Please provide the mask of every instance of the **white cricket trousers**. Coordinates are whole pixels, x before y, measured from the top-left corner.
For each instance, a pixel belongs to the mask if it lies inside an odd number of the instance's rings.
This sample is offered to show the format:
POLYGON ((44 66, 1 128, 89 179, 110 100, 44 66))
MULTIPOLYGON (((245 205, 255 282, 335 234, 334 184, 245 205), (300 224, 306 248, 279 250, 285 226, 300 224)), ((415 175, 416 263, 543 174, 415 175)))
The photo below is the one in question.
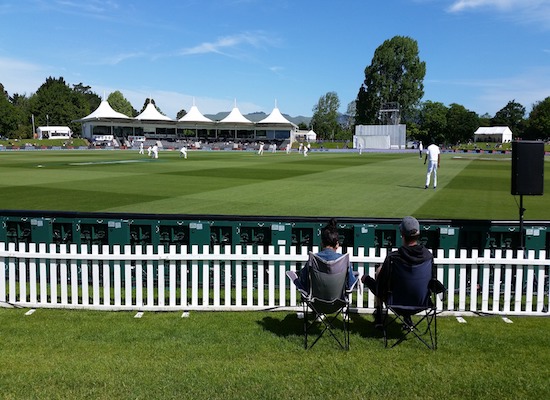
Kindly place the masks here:
POLYGON ((425 186, 429 188, 430 182, 430 180, 432 172, 433 172, 434 177, 433 182, 434 189, 437 185, 437 161, 429 161, 428 166, 425 186))

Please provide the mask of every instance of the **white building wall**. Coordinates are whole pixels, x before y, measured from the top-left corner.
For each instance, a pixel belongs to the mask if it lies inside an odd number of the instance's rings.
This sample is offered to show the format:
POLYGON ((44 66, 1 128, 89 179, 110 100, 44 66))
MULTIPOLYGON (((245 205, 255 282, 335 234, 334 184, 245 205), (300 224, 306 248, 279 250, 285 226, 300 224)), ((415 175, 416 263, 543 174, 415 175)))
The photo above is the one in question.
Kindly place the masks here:
POLYGON ((402 124, 397 125, 357 125, 355 129, 354 146, 358 144, 364 145, 366 146, 362 148, 387 149, 393 148, 400 149, 404 149, 406 145, 406 125, 402 124), (385 137, 389 138, 389 146, 387 143, 387 139, 382 139, 385 137), (377 137, 377 139, 371 139, 371 137, 377 137), (380 146, 388 146, 386 147, 378 147, 380 146))

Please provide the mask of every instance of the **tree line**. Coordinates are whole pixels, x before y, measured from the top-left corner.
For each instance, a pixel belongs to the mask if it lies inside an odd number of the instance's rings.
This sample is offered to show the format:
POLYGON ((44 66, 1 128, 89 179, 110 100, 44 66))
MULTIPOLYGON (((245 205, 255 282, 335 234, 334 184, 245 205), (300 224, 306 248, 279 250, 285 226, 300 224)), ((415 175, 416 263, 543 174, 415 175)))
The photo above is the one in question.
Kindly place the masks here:
POLYGON ((407 132, 409 139, 452 145, 471 141, 477 128, 491 126, 507 126, 512 130, 514 137, 531 140, 548 140, 550 136, 550 96, 535 103, 527 116, 525 106, 512 99, 493 116, 486 114, 480 115, 455 102, 447 106, 441 102, 421 101, 424 95, 423 81, 426 73, 426 63, 420 60, 417 41, 408 37, 396 36, 384 42, 376 49, 370 65, 365 68, 365 78, 358 91, 356 99, 348 104, 346 115, 339 116, 338 111, 340 103, 337 93, 329 92, 322 96, 313 108, 312 129, 318 134, 318 138, 327 139, 351 140, 356 125, 403 123, 407 125, 407 132))
MULTIPOLYGON (((2 83, 0 83, 0 136, 8 138, 17 138, 24 139, 33 137, 33 128, 50 125, 69 126, 76 135, 81 135, 81 124, 73 121, 83 118, 95 110, 101 103, 101 97, 92 91, 90 86, 81 83, 70 85, 66 83, 63 77, 56 78, 48 77, 44 83, 39 87, 37 91, 29 96, 16 93, 10 96, 5 89, 2 83)), ((140 111, 136 110, 120 91, 116 91, 109 94, 107 100, 114 110, 130 117, 134 117, 143 111, 149 102, 155 104, 153 99, 146 99, 140 111)), ((185 110, 181 110, 178 115, 185 114, 185 110)), ((163 112, 155 105, 158 111, 163 112)))
MULTIPOLYGON (((423 82, 426 71, 426 63, 420 60, 417 41, 409 37, 395 36, 382 44, 376 49, 370 65, 365 68, 365 79, 360 85, 356 99, 348 103, 346 114, 339 113, 340 101, 336 92, 329 92, 322 96, 312 109, 313 115, 309 126, 300 126, 301 129, 313 129, 321 140, 351 140, 356 125, 399 123, 406 123, 409 139, 442 144, 453 144, 469 142, 477 128, 485 126, 508 126, 516 138, 535 140, 547 140, 550 135, 550 97, 534 103, 528 115, 524 106, 512 99, 493 116, 485 114, 481 116, 457 103, 448 105, 428 100, 422 101, 424 94, 423 82)), ((10 96, 0 82, 0 136, 11 138, 31 138, 35 127, 49 125, 69 126, 77 136, 81 131, 81 124, 72 122, 88 115, 98 107, 102 98, 92 91, 90 86, 81 83, 70 85, 62 78, 48 77, 35 93, 29 95, 16 93, 10 96)), ((143 111, 149 102, 155 103, 153 99, 146 99, 141 111, 137 111, 119 90, 109 94, 107 100, 113 109, 133 118, 143 111)), ((182 109, 177 114, 178 119, 185 115, 186 111, 182 109)))

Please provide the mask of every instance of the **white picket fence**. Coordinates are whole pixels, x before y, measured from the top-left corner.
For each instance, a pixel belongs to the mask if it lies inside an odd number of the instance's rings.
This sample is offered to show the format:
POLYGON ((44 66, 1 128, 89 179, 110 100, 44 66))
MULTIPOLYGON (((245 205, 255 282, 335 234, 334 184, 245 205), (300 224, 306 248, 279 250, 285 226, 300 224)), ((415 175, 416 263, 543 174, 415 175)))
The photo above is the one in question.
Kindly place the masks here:
MULTIPOLYGON (((0 243, 0 306, 10 307, 158 311, 195 310, 221 311, 280 310, 300 310, 300 302, 294 287, 284 273, 288 270, 298 270, 307 259, 307 248, 268 247, 266 252, 260 247, 203 246, 171 246, 166 249, 162 246, 91 246, 0 243)), ((550 262, 545 251, 511 252, 485 250, 481 255, 474 250, 469 254, 464 250, 447 254, 440 250, 435 257, 439 279, 447 286, 444 298, 438 300, 437 308, 445 314, 464 315, 474 313, 513 315, 548 315, 550 293, 548 281, 550 262)), ((382 263, 387 253, 383 248, 377 256, 375 249, 358 248, 356 255, 349 255, 355 271, 373 276, 376 266, 382 263)), ((375 298, 367 291, 354 291, 352 310, 358 312, 372 312, 375 298)))

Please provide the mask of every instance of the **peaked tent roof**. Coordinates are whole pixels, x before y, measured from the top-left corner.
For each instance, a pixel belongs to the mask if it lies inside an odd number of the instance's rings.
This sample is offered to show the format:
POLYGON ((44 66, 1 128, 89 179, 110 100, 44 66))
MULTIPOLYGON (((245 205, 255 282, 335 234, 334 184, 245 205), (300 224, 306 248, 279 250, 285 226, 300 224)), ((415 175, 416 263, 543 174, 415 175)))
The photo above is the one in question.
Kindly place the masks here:
POLYGON ((510 129, 508 127, 504 126, 496 126, 494 127, 480 127, 473 133, 476 134, 483 134, 487 135, 502 134, 512 133, 510 129))
POLYGON ((160 113, 152 102, 149 102, 144 110, 139 115, 135 117, 135 119, 142 120, 161 120, 172 121, 172 119, 160 113))
POLYGON ((110 105, 107 100, 103 100, 100 104, 97 109, 87 116, 77 121, 83 121, 97 119, 131 119, 124 114, 114 111, 110 105))
POLYGON ((232 110, 229 115, 228 115, 219 122, 222 123, 234 123, 249 124, 253 124, 251 121, 244 117, 236 106, 232 109, 232 110))
POLYGON ((213 122, 212 120, 204 116, 198 109, 194 104, 189 111, 189 112, 177 121, 182 122, 213 122))
POLYGON ((258 123, 275 124, 288 124, 296 126, 295 125, 295 124, 286 119, 281 113, 279 109, 276 106, 271 113, 265 118, 259 121, 258 123))

